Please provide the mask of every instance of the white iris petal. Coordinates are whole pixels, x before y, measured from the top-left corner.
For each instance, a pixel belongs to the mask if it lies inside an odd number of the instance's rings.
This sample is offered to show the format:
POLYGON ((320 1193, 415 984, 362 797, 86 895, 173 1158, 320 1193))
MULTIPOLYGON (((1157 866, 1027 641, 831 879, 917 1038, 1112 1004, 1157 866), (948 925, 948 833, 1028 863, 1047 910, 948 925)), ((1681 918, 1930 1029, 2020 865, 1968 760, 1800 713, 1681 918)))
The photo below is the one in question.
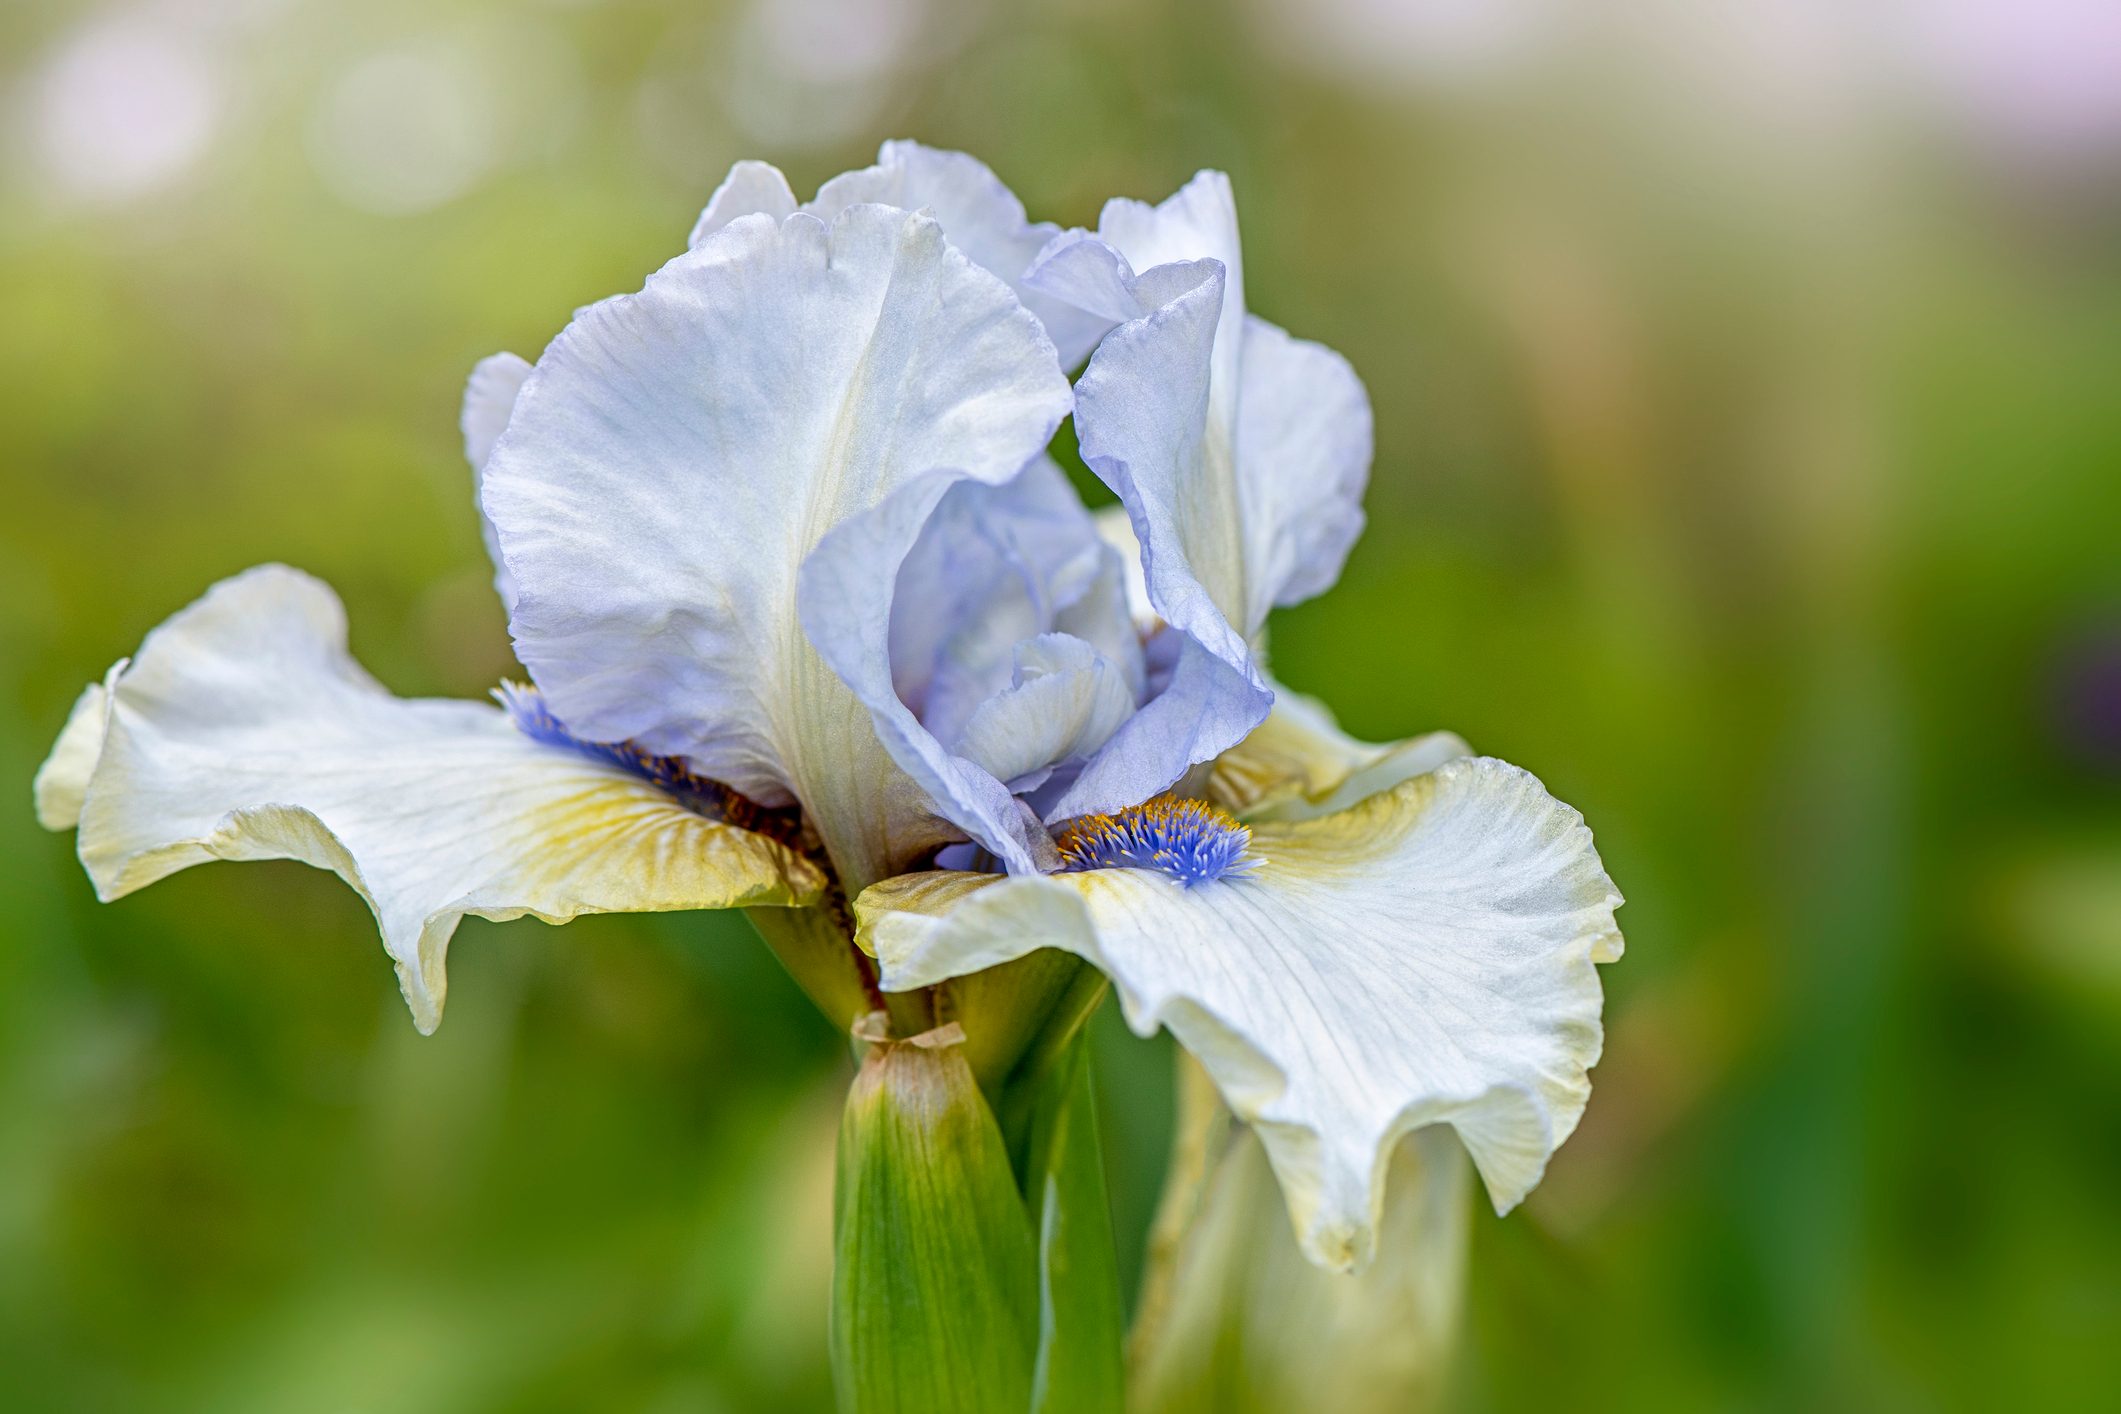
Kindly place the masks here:
POLYGON ((853 206, 828 225, 808 215, 741 217, 651 277, 643 291, 585 309, 537 362, 485 472, 485 501, 520 593, 512 622, 519 653, 561 721, 585 740, 633 740, 770 805, 798 799, 853 887, 961 831, 1030 868, 1021 815, 998 782, 944 752, 891 694, 887 633, 895 574, 936 502, 959 480, 1005 481, 1042 450, 1070 403, 1051 345, 1004 285, 948 246, 936 221, 882 206, 853 206))
POLYGON ((825 882, 811 862, 763 836, 699 815, 632 772, 527 738, 498 707, 473 702, 395 699, 347 654, 344 610, 323 584, 282 566, 263 566, 221 584, 151 634, 136 657, 83 697, 38 781, 38 797, 47 826, 79 825, 78 851, 102 899, 115 899, 186 867, 211 860, 295 859, 339 874, 371 906, 419 1029, 433 1030, 446 997, 445 949, 460 917, 568 919, 584 913, 795 904, 814 900, 825 882))
MULTIPOLYGON (((1206 171, 1158 207, 1121 199, 1108 203, 1095 236, 1075 231, 1054 241, 1026 280, 1033 287, 1120 323, 1093 359, 1079 387, 1078 427, 1086 461, 1125 501, 1148 553, 1150 598, 1165 619, 1200 593, 1241 640, 1254 641, 1272 607, 1300 602, 1332 586, 1362 526, 1361 501, 1372 453, 1372 420, 1367 394, 1344 358, 1247 313, 1235 204, 1226 176, 1206 171), (1211 289, 1207 266, 1221 267, 1211 289)), ((1230 657, 1203 628, 1191 631, 1211 648, 1230 657)))
POLYGON ((1066 634, 1047 634, 1016 646, 1012 686, 982 702, 970 715, 952 749, 1020 790, 1032 785, 1026 779, 1059 763, 1090 756, 1135 711, 1135 694, 1123 670, 1082 640, 1066 634))
POLYGON ((494 569, 496 590, 505 607, 512 612, 516 595, 514 583, 502 557, 497 534, 483 507, 482 491, 484 468, 509 421, 516 398, 532 367, 516 354, 501 352, 480 360, 467 381, 460 414, 460 427, 465 453, 473 472, 473 486, 482 537, 494 569))
POLYGON ((1056 464, 1042 456, 1002 486, 962 482, 939 503, 898 573, 890 631, 891 676, 898 697, 940 741, 955 742, 981 704, 1016 685, 1019 650, 1045 633, 1067 633, 1089 644, 1121 673, 1137 699, 1144 681, 1140 644, 1121 597, 1123 569, 1097 537, 1093 523, 1056 464))
POLYGON ((986 165, 965 153, 930 148, 916 142, 897 140, 884 142, 874 166, 838 175, 823 185, 812 202, 798 204, 784 176, 769 164, 750 160, 735 164, 692 229, 691 243, 696 245, 741 216, 762 212, 778 219, 799 210, 829 221, 853 205, 871 203, 927 212, 941 222, 950 241, 976 263, 1011 284, 1046 327, 1064 367, 1079 366, 1111 322, 1023 284, 1023 277, 1042 248, 1060 231, 1052 222, 1030 223, 1021 202, 986 165))
POLYGON ((1275 683, 1275 707, 1267 720, 1243 742, 1217 759, 1203 789, 1208 799, 1248 821, 1305 819, 1335 813, 1454 759, 1474 754, 1455 732, 1434 732, 1391 743, 1370 743, 1344 734, 1324 703, 1275 683))
POLYGON ((1467 1145, 1499 1211, 1520 1202, 1581 1116, 1602 1037, 1597 963, 1618 958, 1622 942, 1613 915, 1620 902, 1579 816, 1519 769, 1489 758, 1458 759, 1333 816, 1253 827, 1249 873, 1176 889, 1160 872, 1113 868, 1006 881, 951 872, 904 876, 867 891, 857 903, 864 940, 876 951, 887 990, 907 990, 1054 946, 1083 956, 1113 979, 1131 1026, 1143 1036, 1164 1025, 1205 1065, 1235 1113, 1259 1131, 1279 1175, 1299 1239, 1312 1259, 1330 1267, 1361 1266, 1372 1249, 1387 1158, 1400 1135, 1430 1123, 1450 1123, 1467 1145))

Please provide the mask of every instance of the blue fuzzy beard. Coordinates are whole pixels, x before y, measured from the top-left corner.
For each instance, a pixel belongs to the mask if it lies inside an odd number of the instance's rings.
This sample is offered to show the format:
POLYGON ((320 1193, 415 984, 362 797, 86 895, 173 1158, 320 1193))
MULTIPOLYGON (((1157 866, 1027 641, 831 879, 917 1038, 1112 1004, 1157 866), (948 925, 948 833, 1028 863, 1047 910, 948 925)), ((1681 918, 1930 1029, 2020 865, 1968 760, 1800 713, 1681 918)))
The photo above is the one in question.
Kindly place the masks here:
POLYGON ((1070 823, 1057 840, 1066 873, 1109 868, 1136 868, 1159 871, 1187 887, 1248 873, 1260 861, 1246 857, 1251 832, 1222 810, 1198 800, 1161 797, 1117 812, 1089 815, 1070 823))

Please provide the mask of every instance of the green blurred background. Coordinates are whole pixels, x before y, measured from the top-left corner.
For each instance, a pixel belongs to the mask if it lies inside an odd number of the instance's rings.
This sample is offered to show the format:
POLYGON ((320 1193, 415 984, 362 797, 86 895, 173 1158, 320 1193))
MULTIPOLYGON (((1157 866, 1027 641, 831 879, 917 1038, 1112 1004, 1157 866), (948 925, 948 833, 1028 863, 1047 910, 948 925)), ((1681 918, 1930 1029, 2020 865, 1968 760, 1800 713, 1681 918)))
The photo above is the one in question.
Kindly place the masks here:
MULTIPOLYGON (((363 661, 402 693, 478 695, 511 667, 454 430, 462 375, 497 347, 534 355, 576 305, 637 284, 671 253, 731 159, 776 159, 804 193, 896 134, 977 150, 1045 218, 1088 224, 1108 194, 1161 197, 1205 164, 1234 174, 1254 308, 1351 356, 1378 411, 1369 530, 1337 591, 1276 621, 1276 667, 1371 737, 1451 726, 1584 809, 1629 903, 1627 961, 1607 970, 1609 1044, 1587 1120, 1519 1214, 1477 1216, 1461 1408, 2111 1409, 2121 1315, 2121 22, 2102 0, 1702 5, 1679 0, 809 1, 774 5, 472 0, 10 0, 0 14, 0 532, 0 873, 0 1406, 48 1410, 806 1410, 822 1406, 831 1145, 844 1051, 740 922, 711 915, 464 926, 440 1036, 414 1035, 360 902, 332 878, 291 865, 195 869, 112 907, 98 907, 65 839, 35 829, 27 783, 77 689, 213 580, 265 559, 302 565, 342 591, 363 661)), ((1103 1016, 1098 1041, 1125 1262, 1136 1264, 1169 1126, 1169 1055, 1103 1016)))

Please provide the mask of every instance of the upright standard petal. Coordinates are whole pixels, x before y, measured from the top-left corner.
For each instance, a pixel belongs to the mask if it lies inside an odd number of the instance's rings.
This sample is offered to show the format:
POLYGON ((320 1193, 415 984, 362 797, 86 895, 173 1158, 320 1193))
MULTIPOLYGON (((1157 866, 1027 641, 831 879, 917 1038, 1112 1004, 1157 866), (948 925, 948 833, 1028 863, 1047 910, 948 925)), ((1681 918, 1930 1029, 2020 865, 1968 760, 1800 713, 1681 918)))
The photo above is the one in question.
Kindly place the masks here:
POLYGON ((1242 252, 1234 193, 1226 173, 1204 169, 1164 202, 1154 205, 1125 197, 1108 200, 1101 213, 1096 237, 1122 257, 1133 271, 1143 272, 1171 263, 1213 259, 1223 268, 1225 279, 1220 292, 1220 314, 1213 348, 1215 425, 1229 427, 1238 390, 1241 361, 1240 343, 1247 310, 1242 252))
POLYGON ((515 597, 514 585, 502 557, 496 532, 484 509, 482 491, 484 467, 508 423, 517 396, 532 367, 516 354, 501 352, 480 360, 467 381, 460 416, 460 426, 466 457, 473 471, 474 502, 479 518, 481 534, 494 569, 496 590, 505 607, 512 611, 515 597))
POLYGON ((498 708, 469 702, 395 699, 348 655, 343 608, 323 584, 283 566, 264 566, 225 582, 150 634, 136 657, 84 699, 47 768, 54 783, 72 779, 93 735, 81 713, 100 707, 100 749, 79 788, 79 853, 102 899, 113 900, 188 866, 214 859, 292 858, 339 874, 372 909, 418 1027, 431 1032, 444 1007, 446 945, 462 915, 562 922, 584 913, 795 904, 816 898, 825 881, 815 865, 772 840, 683 808, 666 791, 613 763, 531 740, 498 708))
POLYGON ((767 164, 749 160, 735 165, 695 225, 691 238, 694 246, 742 215, 762 212, 778 219, 798 209, 830 221, 853 205, 869 203, 927 212, 941 222, 948 238, 974 262, 1008 282, 1045 325, 1064 366, 1074 368, 1085 358, 1111 323, 1069 303, 1029 289, 1021 281, 1042 248, 1060 232, 1056 224, 1030 222, 1020 199, 983 163, 966 153, 931 148, 914 141, 885 141, 872 167, 842 174, 824 183, 813 200, 798 207, 783 175, 767 164))
MULTIPOLYGON (((1186 673, 1165 673, 1155 686, 1167 699, 1135 713, 1150 691, 1139 630, 1127 599, 1127 568, 1050 460, 1041 458, 1006 485, 960 484, 937 506, 900 571, 891 624, 890 658, 895 695, 939 742, 1026 790, 1035 790, 1045 820, 1136 804, 1167 788, 1205 753, 1249 730, 1255 697, 1245 682, 1202 656, 1186 673), (1037 684, 1025 690, 1024 654, 1042 659, 1035 640, 1054 633, 1085 645, 1099 659, 1067 686, 1036 665, 1037 684), (967 735, 975 714, 982 719, 979 739, 967 735), (1008 749, 994 750, 1005 720, 1008 749)), ((824 634, 858 616, 851 605, 825 615, 824 634)), ((858 594, 868 592, 859 573, 846 579, 858 594)), ((884 703, 879 718, 894 715, 893 704, 884 703)))
POLYGON ((1324 345, 1296 338, 1266 320, 1247 315, 1243 327, 1232 458, 1243 518, 1245 621, 1255 636, 1272 608, 1303 602, 1332 588, 1364 526, 1362 503, 1373 453, 1373 417, 1365 388, 1346 359, 1324 345))
POLYGON ((1006 286, 950 247, 934 219, 880 206, 853 206, 829 225, 809 215, 740 217, 658 272, 641 292, 585 309, 541 356, 486 470, 485 501, 520 593, 512 621, 519 654, 567 729, 587 740, 638 742, 770 806, 798 799, 853 888, 960 832, 1021 851, 1022 820, 1003 788, 972 766, 938 765, 943 782, 917 781, 892 760, 916 754, 871 723, 863 701, 804 634, 822 621, 797 605, 804 563, 830 534, 841 553, 808 573, 813 601, 845 575, 856 613, 822 620, 841 640, 856 639, 865 694, 879 662, 889 695, 888 628, 892 584, 929 511, 960 480, 1004 482, 1042 450, 1071 403, 1050 342, 1006 286))
POLYGON ((1183 547, 1185 568, 1240 637, 1254 639, 1272 608, 1310 598, 1333 584, 1362 526, 1361 501, 1372 451, 1372 419, 1366 392, 1345 359, 1322 346, 1300 340, 1247 312, 1235 206, 1226 176, 1205 171, 1160 206, 1122 200, 1107 203, 1096 237, 1072 232, 1049 247, 1027 280, 1033 287, 1121 322, 1087 372, 1078 422, 1085 450, 1097 444, 1103 461, 1090 461, 1130 506, 1139 534, 1145 517, 1163 521, 1161 536, 1141 535, 1153 564, 1157 537, 1183 547), (1161 267, 1205 260, 1219 263, 1225 275, 1211 302, 1194 282, 1158 286, 1149 278, 1161 267), (1133 397, 1103 396, 1090 384, 1106 349, 1127 368, 1109 370, 1104 381, 1129 388, 1133 397), (1147 383, 1128 379, 1146 365, 1185 375, 1147 383), (1187 428, 1187 440, 1173 442, 1172 427, 1187 428), (1154 411, 1135 406, 1146 398, 1163 406, 1154 411), (1195 308, 1164 308, 1175 300, 1195 308))
POLYGON ((1233 483, 1204 472, 1210 422, 1211 350, 1223 302, 1224 274, 1214 260, 1161 265, 1138 277, 1112 248, 1090 239, 1062 239, 1043 258, 1033 277, 1127 320, 1105 338, 1076 387, 1077 428, 1083 460, 1121 496, 1139 543, 1146 597, 1155 612, 1183 637, 1169 681, 1114 738, 1105 761, 1085 773, 1047 815, 1054 820, 1136 804, 1144 797, 1127 792, 1153 765, 1164 778, 1151 789, 1167 788, 1191 765, 1211 760, 1242 739, 1266 716, 1273 699, 1248 643, 1216 595, 1241 596, 1239 526, 1233 483))
POLYGON ((1135 693, 1120 668, 1079 638, 1057 632, 1030 639, 1016 648, 1012 684, 973 710, 953 748, 1003 781, 1014 784, 1054 764, 1093 754, 1135 710, 1135 693))
POLYGON ((1429 1123, 1451 1123, 1467 1146, 1499 1212, 1520 1202, 1581 1116, 1602 1038, 1597 964, 1620 956, 1615 892, 1580 817, 1522 770, 1488 758, 1458 759, 1330 817, 1254 827, 1246 867, 1184 886, 1156 868, 1118 868, 1009 880, 945 873, 907 875, 871 889, 857 903, 863 939, 881 960, 885 988, 897 991, 980 970, 1049 945, 1080 954, 1113 978, 1131 1026, 1144 1036, 1165 1025, 1205 1065, 1235 1113, 1258 1130, 1273 1162, 1305 1253, 1325 1267, 1359 1268, 1372 1249, 1386 1164, 1398 1136, 1429 1123))
POLYGON ((1098 537, 1118 555, 1125 569, 1123 582, 1125 603, 1137 626, 1147 632, 1161 620, 1150 599, 1142 563, 1141 544, 1134 530, 1131 518, 1124 505, 1110 505, 1093 513, 1093 521, 1098 537))
POLYGON ((959 483, 937 505, 899 571, 893 595, 889 651, 896 694, 941 740, 952 740, 977 705, 1012 685, 1016 646, 1045 632, 1067 632, 1088 642, 1122 669, 1139 697, 1143 676, 1139 639, 1117 594, 1123 579, 1117 556, 1102 544, 1092 521, 1057 465, 1042 455, 1005 484, 959 483))
POLYGON ((764 214, 778 221, 797 211, 798 204, 783 173, 769 163, 747 158, 734 164, 697 219, 688 240, 688 246, 695 247, 742 216, 764 214))

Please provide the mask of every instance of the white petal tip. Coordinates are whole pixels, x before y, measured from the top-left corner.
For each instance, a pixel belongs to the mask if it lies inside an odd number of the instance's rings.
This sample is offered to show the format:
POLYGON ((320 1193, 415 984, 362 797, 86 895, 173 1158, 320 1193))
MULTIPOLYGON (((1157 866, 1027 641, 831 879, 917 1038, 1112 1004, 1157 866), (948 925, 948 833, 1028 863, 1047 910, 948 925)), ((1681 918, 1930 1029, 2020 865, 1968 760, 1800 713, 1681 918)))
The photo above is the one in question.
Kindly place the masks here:
POLYGON ((108 681, 126 666, 122 660, 102 683, 91 683, 79 694, 52 749, 36 773, 32 788, 37 819, 42 827, 56 832, 77 827, 88 782, 103 748, 108 681))
POLYGON ((1335 1225, 1314 1231, 1302 1245, 1306 1255, 1315 1265, 1338 1273, 1355 1274, 1368 1265, 1374 1246, 1371 1233, 1365 1228, 1352 1225, 1335 1225))

